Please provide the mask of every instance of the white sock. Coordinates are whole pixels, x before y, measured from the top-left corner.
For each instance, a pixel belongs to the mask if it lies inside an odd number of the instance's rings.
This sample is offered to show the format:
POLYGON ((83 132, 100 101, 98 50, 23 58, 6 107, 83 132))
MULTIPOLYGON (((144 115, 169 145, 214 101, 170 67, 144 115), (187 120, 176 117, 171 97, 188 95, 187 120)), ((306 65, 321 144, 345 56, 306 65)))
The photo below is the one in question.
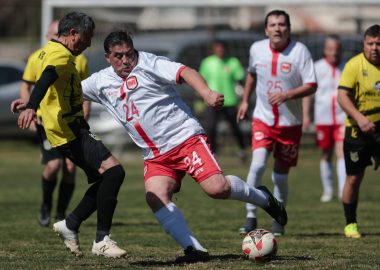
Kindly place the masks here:
MULTIPOLYGON (((266 167, 266 165, 269 153, 267 149, 263 148, 255 149, 252 153, 252 160, 247 178, 247 184, 251 186, 256 187, 260 186, 262 182, 262 177, 265 171, 266 167)), ((246 218, 256 218, 256 205, 249 203, 246 204, 247 214, 246 218)))
POLYGON ((320 170, 321 180, 324 194, 325 193, 332 194, 333 192, 333 180, 332 167, 332 163, 322 159, 321 161, 320 159, 320 170))
POLYGON ((287 204, 288 196, 288 184, 287 177, 288 179, 288 174, 280 174, 273 172, 272 173, 272 180, 274 184, 274 190, 273 194, 277 200, 281 202, 285 205, 287 204))
POLYGON ((248 202, 252 204, 254 204, 263 208, 268 206, 268 195, 264 192, 253 187, 248 185, 245 181, 241 180, 239 177, 231 175, 227 175, 229 176, 225 176, 230 183, 231 187, 231 193, 229 199, 240 200, 238 201, 248 202))
POLYGON ((346 177, 345 163, 344 158, 340 158, 342 159, 337 159, 336 170, 337 170, 338 182, 338 194, 339 198, 342 198, 343 188, 345 183, 346 177))
POLYGON ((189 246, 193 246, 197 250, 208 251, 202 247, 202 246, 194 236, 188 227, 184 218, 182 214, 175 204, 171 202, 160 209, 154 213, 155 216, 161 225, 168 234, 172 236, 179 245, 185 250, 189 246))

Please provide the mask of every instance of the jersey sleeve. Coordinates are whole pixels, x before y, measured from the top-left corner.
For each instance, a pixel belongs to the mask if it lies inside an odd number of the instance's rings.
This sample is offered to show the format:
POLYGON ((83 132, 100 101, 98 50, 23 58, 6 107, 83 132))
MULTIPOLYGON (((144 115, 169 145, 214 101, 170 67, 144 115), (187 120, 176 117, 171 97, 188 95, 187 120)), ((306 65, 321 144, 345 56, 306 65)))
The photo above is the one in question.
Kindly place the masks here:
POLYGON ((347 90, 354 89, 356 84, 358 71, 358 66, 359 66, 356 62, 356 65, 353 60, 350 60, 345 66, 342 72, 339 83, 339 88, 342 88, 347 90))
POLYGON ((40 51, 36 51, 36 52, 29 56, 23 75, 22 80, 26 82, 31 84, 35 84, 37 80, 37 71, 36 64, 37 66, 36 59, 38 56, 40 51))
POLYGON ((158 56, 154 59, 152 67, 152 71, 162 82, 170 84, 175 84, 179 82, 178 78, 180 74, 185 67, 183 64, 172 61, 165 57, 158 56))
POLYGON ((79 73, 80 78, 83 80, 89 77, 89 70, 87 58, 82 54, 78 56, 77 56, 75 60, 76 64, 76 67, 79 73))
POLYGON ((98 94, 97 83, 97 79, 99 75, 99 73, 95 73, 86 79, 81 81, 81 83, 83 94, 84 99, 87 100, 95 102, 100 103, 100 101, 97 92, 98 94))
POLYGON ((250 73, 256 74, 254 73, 256 73, 256 69, 254 64, 255 60, 255 43, 251 46, 249 53, 249 62, 247 70, 250 73))
POLYGON ((245 72, 243 67, 238 59, 234 57, 233 60, 233 68, 232 73, 233 71, 233 77, 235 81, 239 81, 244 79, 245 72))
POLYGON ((308 49, 303 44, 302 48, 303 46, 303 62, 301 62, 301 70, 300 68, 303 83, 305 84, 307 83, 312 84, 316 84, 317 82, 314 67, 314 63, 310 53, 308 49))

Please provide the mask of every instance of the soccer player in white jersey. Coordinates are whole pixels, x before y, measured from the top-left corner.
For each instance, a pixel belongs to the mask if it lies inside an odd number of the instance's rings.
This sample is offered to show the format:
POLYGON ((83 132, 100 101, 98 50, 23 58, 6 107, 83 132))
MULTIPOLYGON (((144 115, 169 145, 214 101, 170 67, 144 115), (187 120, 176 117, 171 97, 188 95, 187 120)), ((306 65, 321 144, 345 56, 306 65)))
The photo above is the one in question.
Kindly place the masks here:
POLYGON ((103 104, 107 109, 124 127, 135 143, 142 149, 145 164, 144 171, 144 179, 146 195, 146 200, 163 229, 184 249, 185 255, 177 258, 176 263, 189 263, 209 260, 209 254, 196 238, 187 225, 182 213, 172 201, 172 195, 180 190, 182 179, 187 172, 212 199, 232 199, 252 203, 261 207, 281 224, 285 225, 287 221, 286 210, 265 187, 253 188, 236 176, 224 176, 210 149, 205 132, 186 104, 180 98, 173 85, 183 82, 188 83, 205 101, 209 106, 220 108, 223 104, 223 95, 215 91, 210 90, 198 72, 179 63, 173 62, 168 59, 145 52, 135 50, 132 39, 126 32, 116 31, 109 34, 104 41, 105 56, 111 66, 94 74, 82 82, 82 86, 85 99, 103 104))
MULTIPOLYGON (((290 167, 295 166, 297 162, 299 145, 302 132, 302 120, 303 114, 301 98, 313 94, 317 87, 312 58, 308 50, 302 43, 290 39, 290 22, 289 15, 281 10, 273 10, 266 15, 265 22, 265 33, 268 38, 254 43, 250 49, 249 66, 242 101, 240 105, 237 117, 238 122, 245 118, 249 105, 250 98, 254 85, 257 97, 252 120, 252 142, 253 156, 247 179, 247 183, 251 186, 260 186, 270 152, 274 151, 275 162, 272 174, 272 180, 274 184, 274 196, 286 206, 288 195, 288 185, 287 180, 290 167)), ((238 230, 243 234, 257 227, 256 210, 256 205, 247 204, 246 224, 238 230)), ((272 221, 272 231, 277 235, 284 235, 284 226, 272 221)))
MULTIPOLYGON (((345 114, 338 103, 337 99, 339 79, 345 63, 341 60, 342 50, 342 46, 339 36, 335 35, 330 35, 326 37, 324 45, 324 57, 314 63, 318 87, 314 101, 314 121, 316 128, 316 139, 318 148, 321 150, 322 154, 320 162, 320 172, 323 191, 320 201, 325 202, 331 201, 333 197, 333 177, 332 160, 334 147, 335 145, 335 153, 337 158, 336 163, 336 169, 338 181, 338 197, 341 198, 346 176, 343 150, 344 128, 345 114)), ((306 106, 310 107, 311 99, 309 95, 305 100, 306 106)), ((304 128, 308 128, 310 121, 305 119, 304 124, 304 128)))

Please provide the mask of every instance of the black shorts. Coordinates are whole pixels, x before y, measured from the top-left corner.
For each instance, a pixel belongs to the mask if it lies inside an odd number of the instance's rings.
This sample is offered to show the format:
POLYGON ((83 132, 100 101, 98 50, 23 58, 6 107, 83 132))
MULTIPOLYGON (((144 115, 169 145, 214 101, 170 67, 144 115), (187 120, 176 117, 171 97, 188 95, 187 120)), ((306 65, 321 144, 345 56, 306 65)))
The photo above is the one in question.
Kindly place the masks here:
POLYGON ((102 142, 93 134, 89 130, 89 126, 85 120, 82 119, 69 125, 72 130, 76 136, 76 139, 67 143, 67 144, 57 147, 57 148, 62 154, 64 156, 70 159, 75 164, 84 170, 87 176, 89 184, 100 180, 100 175, 98 171, 100 167, 102 162, 111 156, 111 153, 102 142))
POLYGON ((372 158, 380 163, 380 122, 376 122, 376 132, 373 134, 366 134, 361 131, 359 127, 346 127, 344 143, 344 154, 346 170, 347 175, 355 175, 364 171, 366 167, 372 165, 372 158))
POLYGON ((63 157, 59 150, 55 148, 52 148, 51 145, 47 139, 46 134, 46 133, 43 126, 39 124, 36 125, 40 144, 41 158, 41 163, 45 165, 50 161, 53 160, 58 159, 62 159, 63 157))

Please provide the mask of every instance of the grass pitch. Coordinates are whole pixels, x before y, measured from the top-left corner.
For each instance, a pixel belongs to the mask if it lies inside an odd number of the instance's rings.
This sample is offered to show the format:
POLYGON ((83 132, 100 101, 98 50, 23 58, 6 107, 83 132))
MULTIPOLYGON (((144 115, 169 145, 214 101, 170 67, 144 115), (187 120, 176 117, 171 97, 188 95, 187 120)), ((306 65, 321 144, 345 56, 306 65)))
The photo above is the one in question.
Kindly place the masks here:
MULTIPOLYGON (((289 179, 290 193, 288 207, 289 222, 286 228, 286 235, 278 239, 279 247, 277 260, 262 264, 253 263, 244 258, 241 251, 242 237, 237 233, 238 227, 244 222, 245 208, 244 204, 236 201, 219 201, 208 198, 190 178, 186 177, 180 193, 174 196, 174 202, 180 207, 194 234, 209 251, 212 258, 211 262, 180 266, 173 264, 175 257, 182 254, 182 250, 160 227, 144 200, 143 179, 143 170, 140 151, 133 149, 128 149, 123 161, 127 176, 120 192, 111 235, 129 253, 126 259, 108 259, 92 255, 90 249, 95 235, 96 223, 95 216, 90 217, 81 227, 80 240, 85 256, 80 259, 74 258, 64 247, 62 242, 53 232, 51 228, 43 228, 38 225, 37 220, 41 194, 41 186, 40 179, 41 169, 38 146, 20 141, 0 141, 0 269, 255 269, 380 269, 380 215, 379 198, 380 190, 379 173, 368 167, 361 189, 358 216, 359 227, 363 235, 362 239, 346 239, 342 233, 345 224, 342 206, 336 197, 332 202, 323 204, 318 201, 322 191, 319 176, 319 153, 315 148, 311 147, 301 149, 298 167, 291 171, 289 179)), ((243 164, 235 157, 233 149, 226 148, 219 158, 220 164, 226 174, 235 174, 245 179, 250 162, 243 164)), ((78 170, 76 188, 70 209, 76 205, 87 187, 86 180, 82 171, 78 170)), ((271 219, 261 210, 259 216, 259 227, 270 229, 271 219)), ((272 157, 262 182, 272 190, 273 185, 270 179, 272 164, 272 157)))

